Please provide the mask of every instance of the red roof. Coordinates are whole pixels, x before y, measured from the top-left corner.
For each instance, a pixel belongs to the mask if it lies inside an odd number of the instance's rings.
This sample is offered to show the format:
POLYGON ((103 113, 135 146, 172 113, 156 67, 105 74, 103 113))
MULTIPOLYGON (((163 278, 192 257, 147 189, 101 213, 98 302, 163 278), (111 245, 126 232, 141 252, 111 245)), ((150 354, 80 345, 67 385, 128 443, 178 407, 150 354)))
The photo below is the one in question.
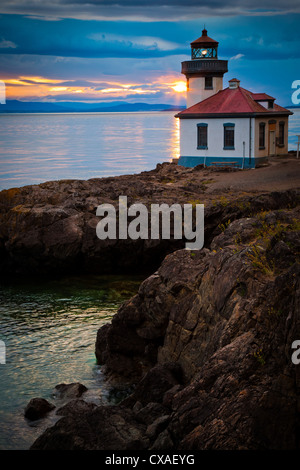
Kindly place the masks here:
POLYGON ((238 87, 233 89, 227 88, 218 92, 210 97, 178 113, 176 117, 182 118, 187 117, 193 117, 197 115, 234 114, 254 114, 259 113, 272 114, 277 113, 292 114, 290 111, 276 104, 275 103, 273 109, 268 109, 257 102, 254 98, 256 94, 254 94, 247 90, 241 87, 238 87))
POLYGON ((195 40, 196 41, 191 42, 191 46, 196 46, 200 43, 213 43, 218 44, 218 42, 211 38, 207 36, 207 31, 205 28, 202 32, 202 36, 195 40))
POLYGON ((275 98, 267 94, 263 93, 252 93, 252 96, 254 100, 258 101, 262 101, 275 100, 275 98))

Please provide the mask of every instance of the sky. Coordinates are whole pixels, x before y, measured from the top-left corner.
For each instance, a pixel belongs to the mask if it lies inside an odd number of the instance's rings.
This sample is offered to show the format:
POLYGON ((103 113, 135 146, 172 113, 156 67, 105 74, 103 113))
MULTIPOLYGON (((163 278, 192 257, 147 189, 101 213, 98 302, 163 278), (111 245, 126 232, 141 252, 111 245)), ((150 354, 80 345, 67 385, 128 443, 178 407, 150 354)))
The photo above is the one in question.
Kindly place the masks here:
POLYGON ((76 101, 96 103, 118 101, 156 103, 185 105, 185 76, 181 74, 181 61, 190 60, 190 43, 201 36, 204 25, 211 37, 219 42, 218 58, 228 60, 228 73, 224 75, 224 88, 228 86, 228 79, 237 78, 241 81, 241 86, 254 92, 264 92, 276 98, 276 103, 285 106, 292 105, 292 83, 300 78, 300 0, 228 0, 224 2, 220 0, 139 0, 90 0, 86 3, 80 0, 0 0, 0 80, 4 81, 6 88, 6 99, 16 99, 24 101, 76 101))

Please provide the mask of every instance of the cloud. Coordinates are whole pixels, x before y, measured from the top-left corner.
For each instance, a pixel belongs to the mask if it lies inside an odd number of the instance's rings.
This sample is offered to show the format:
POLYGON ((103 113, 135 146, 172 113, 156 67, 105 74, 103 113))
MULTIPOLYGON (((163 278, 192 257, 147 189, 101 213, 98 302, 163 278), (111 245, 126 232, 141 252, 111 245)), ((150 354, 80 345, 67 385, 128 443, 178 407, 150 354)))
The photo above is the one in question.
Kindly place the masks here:
POLYGON ((14 42, 7 40, 6 40, 2 38, 0 41, 0 49, 8 49, 13 48, 13 49, 17 48, 17 46, 14 42))
POLYGON ((245 54, 239 53, 234 56, 230 57, 229 61, 230 60, 238 60, 245 56, 245 54))
POLYGON ((49 16, 31 15, 27 15, 26 14, 27 18, 32 19, 43 21, 61 21, 62 18, 57 17, 53 16, 49 16))
MULTIPOLYGON (((146 84, 163 84, 162 75, 176 75, 176 80, 185 80, 180 72, 182 61, 190 59, 190 42, 200 36, 205 22, 209 36, 219 41, 218 58, 229 60, 230 77, 225 76, 225 81, 233 76, 240 78, 245 88, 252 86, 254 90, 264 91, 279 98, 286 88, 290 94, 290 85, 299 69, 299 45, 300 41, 299 14, 283 15, 297 6, 295 2, 288 0, 281 6, 277 0, 267 2, 263 0, 259 9, 257 0, 253 0, 252 11, 249 0, 229 0, 226 4, 217 0, 212 0, 204 7, 200 0, 171 1, 163 3, 155 0, 151 3, 119 0, 117 6, 110 2, 90 0, 87 4, 74 0, 35 1, 36 9, 32 8, 31 0, 1 0, 0 11, 10 4, 12 14, 0 16, 0 40, 6 47, 2 48, 0 58, 1 65, 0 78, 41 77, 57 80, 58 86, 67 87, 66 93, 57 91, 54 100, 62 99, 57 95, 75 96, 77 100, 96 100, 98 90, 136 83, 144 93, 137 94, 132 85, 128 92, 127 100, 148 95, 147 100, 158 98, 156 94, 147 92, 146 84), (135 9, 137 21, 126 21, 128 14, 135 9), (78 16, 85 14, 88 21, 69 18, 74 14, 78 16), (201 14, 204 8, 210 9, 211 18, 201 14), (69 88, 83 88, 81 93, 69 92, 69 88), (106 21, 94 21, 101 12, 106 21), (114 21, 108 21, 108 13, 114 21), (143 13, 144 19, 138 20, 143 13), (227 16, 231 10, 233 16, 227 16), (124 20, 118 21, 118 15, 124 20)), ((107 93, 100 93, 101 101, 113 99, 107 93)), ((30 92, 30 86, 24 86, 25 93, 30 92)), ((17 92, 20 86, 11 85, 17 92)), ((43 99, 45 95, 36 93, 43 99)))
POLYGON ((65 19, 58 22, 49 21, 47 22, 19 15, 2 15, 0 19, 0 30, 4 38, 2 42, 3 53, 14 54, 46 55, 60 57, 105 58, 133 58, 137 59, 155 57, 163 57, 170 54, 183 53, 186 45, 168 38, 169 30, 165 28, 160 32, 160 28, 150 23, 143 28, 140 23, 128 23, 88 21, 80 21, 72 19, 65 19))
POLYGON ((283 2, 279 0, 242 0, 238 2, 234 0, 227 0, 225 4, 222 0, 211 0, 207 2, 201 2, 197 0, 155 0, 118 0, 114 2, 110 0, 91 0, 87 2, 82 0, 2 0, 0 12, 5 13, 14 13, 32 16, 38 16, 42 19, 57 18, 95 19, 108 21, 117 19, 135 21, 167 21, 188 20, 210 16, 236 16, 242 14, 264 16, 281 15, 287 13, 300 13, 300 5, 298 0, 287 0, 283 2))
POLYGON ((114 43, 128 48, 143 49, 148 51, 151 50, 170 51, 180 49, 182 45, 174 42, 157 37, 143 36, 131 36, 127 37, 123 35, 109 34, 99 33, 95 33, 88 36, 88 38, 94 40, 103 44, 108 44, 110 45, 114 43))

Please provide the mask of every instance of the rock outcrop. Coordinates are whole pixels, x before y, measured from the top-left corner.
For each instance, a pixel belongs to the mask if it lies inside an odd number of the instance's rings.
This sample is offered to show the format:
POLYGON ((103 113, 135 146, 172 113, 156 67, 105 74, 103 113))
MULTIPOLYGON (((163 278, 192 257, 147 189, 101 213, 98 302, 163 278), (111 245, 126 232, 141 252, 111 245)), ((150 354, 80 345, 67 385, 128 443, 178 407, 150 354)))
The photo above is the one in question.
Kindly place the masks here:
POLYGON ((135 385, 133 392, 118 405, 97 407, 91 410, 68 414, 36 440, 32 449, 74 449, 229 450, 299 449, 300 423, 299 417, 300 366, 292 362, 292 343, 300 338, 300 254, 299 199, 296 194, 291 203, 291 192, 252 197, 247 208, 234 202, 223 207, 222 217, 220 207, 216 208, 215 217, 221 222, 210 231, 211 239, 206 248, 198 251, 179 250, 167 255, 159 269, 142 283, 137 295, 122 305, 110 324, 103 326, 98 332, 95 355, 103 366, 107 378, 112 384, 121 380, 135 385), (251 205, 251 214, 244 215, 251 205))
MULTIPOLYGON (((101 240, 96 236, 96 227, 101 218, 96 216, 96 208, 105 202, 111 204, 118 210, 119 196, 127 196, 128 206, 138 202, 148 206, 152 204, 205 204, 205 243, 207 247, 215 235, 220 232, 219 225, 243 217, 247 217, 261 209, 266 210, 285 208, 289 204, 293 207, 297 198, 298 190, 294 189, 278 191, 251 190, 245 193, 245 188, 234 189, 241 178, 251 177, 251 173, 236 173, 237 177, 223 183, 227 187, 221 191, 213 187, 219 185, 216 172, 197 167, 189 169, 173 164, 158 164, 156 169, 136 175, 126 175, 117 177, 93 179, 87 181, 75 180, 62 180, 0 191, 0 279, 30 276, 54 276, 68 274, 143 272, 148 274, 156 270, 166 255, 185 246, 185 239, 157 240, 133 240, 129 239, 101 240)), ((288 165, 283 165, 283 170, 277 170, 277 182, 281 176, 288 165)), ((256 171, 263 172, 264 168, 256 171)))

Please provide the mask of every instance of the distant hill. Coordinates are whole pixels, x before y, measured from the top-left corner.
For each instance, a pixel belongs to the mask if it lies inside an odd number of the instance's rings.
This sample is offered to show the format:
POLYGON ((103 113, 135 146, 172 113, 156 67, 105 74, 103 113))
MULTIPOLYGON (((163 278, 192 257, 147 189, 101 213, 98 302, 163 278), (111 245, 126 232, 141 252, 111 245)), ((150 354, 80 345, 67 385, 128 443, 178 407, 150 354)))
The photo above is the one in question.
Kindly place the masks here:
POLYGON ((27 102, 15 100, 7 100, 5 104, 0 104, 0 113, 65 113, 88 112, 125 112, 158 111, 177 111, 186 108, 183 106, 174 106, 167 104, 130 103, 119 101, 107 103, 93 103, 71 102, 62 102, 58 103, 48 102, 27 102))

